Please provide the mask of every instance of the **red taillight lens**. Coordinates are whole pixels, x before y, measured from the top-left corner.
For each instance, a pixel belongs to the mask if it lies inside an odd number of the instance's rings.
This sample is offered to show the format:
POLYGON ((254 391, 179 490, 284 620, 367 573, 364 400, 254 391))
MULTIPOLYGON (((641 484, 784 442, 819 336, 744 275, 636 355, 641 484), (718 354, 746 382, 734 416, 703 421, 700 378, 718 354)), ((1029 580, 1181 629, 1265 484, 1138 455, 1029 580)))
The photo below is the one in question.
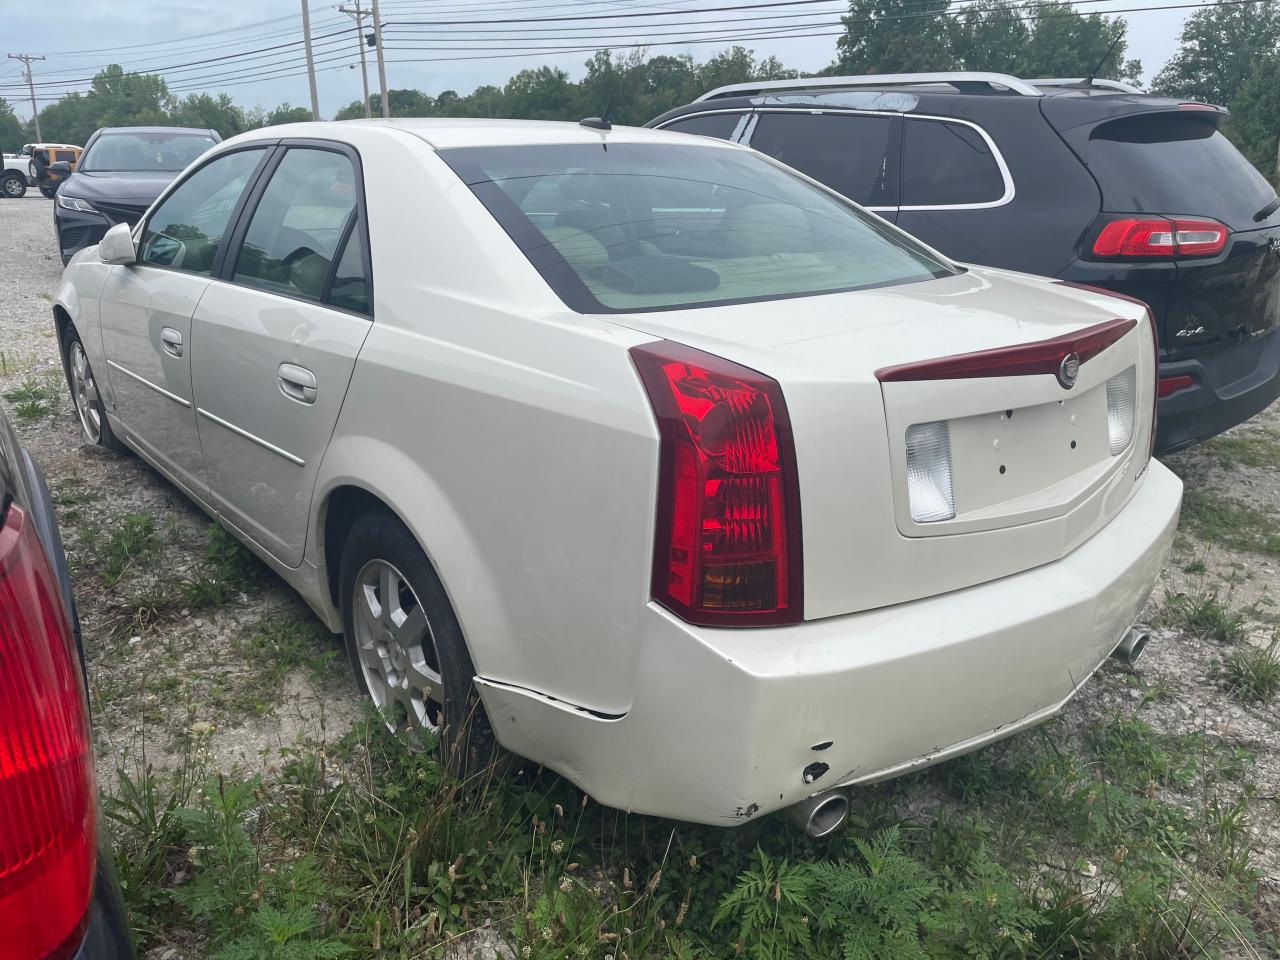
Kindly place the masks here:
POLYGON ((1228 234, 1226 226, 1213 220, 1199 219, 1125 218, 1109 222, 1103 227, 1093 245, 1093 255, 1103 257, 1121 257, 1128 258, 1205 256, 1218 253, 1224 248, 1228 234))
POLYGON ((91 894, 96 853, 94 788, 87 712, 69 624, 54 577, 32 524, 15 504, 10 506, 0 531, 0 960, 57 960, 75 953, 83 933, 91 894))
POLYGON ((799 493, 793 441, 785 403, 778 383, 760 373, 683 345, 665 341, 634 348, 631 352, 657 419, 662 438, 652 595, 687 621, 700 624, 744 626, 798 622, 802 619, 799 493))

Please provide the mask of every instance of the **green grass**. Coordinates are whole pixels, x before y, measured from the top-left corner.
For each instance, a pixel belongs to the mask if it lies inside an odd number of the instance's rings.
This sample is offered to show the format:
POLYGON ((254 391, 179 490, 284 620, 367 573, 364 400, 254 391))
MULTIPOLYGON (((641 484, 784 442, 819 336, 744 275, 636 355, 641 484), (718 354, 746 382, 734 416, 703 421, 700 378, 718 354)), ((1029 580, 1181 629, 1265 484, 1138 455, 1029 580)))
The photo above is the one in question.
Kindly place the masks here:
MULTIPOLYGON (((910 778, 855 792, 851 827, 823 842, 810 841, 781 817, 763 817, 733 831, 631 815, 595 806, 564 781, 548 774, 458 784, 429 753, 410 751, 370 715, 338 742, 297 744, 280 765, 251 780, 213 775, 191 759, 169 776, 146 770, 122 774, 123 802, 108 804, 133 922, 144 950, 197 939, 201 956, 371 956, 441 958, 486 923, 518 957, 654 960, 1042 957, 1211 957, 1259 938, 1249 918, 1257 888, 1243 787, 1251 758, 1208 737, 1161 735, 1136 716, 1119 716, 1090 730, 1081 758, 1060 724, 910 778), (963 802, 931 802, 920 819, 901 819, 897 802, 927 782, 963 802), (1180 791, 1176 802, 1160 799, 1165 790, 1180 791)), ((288 661, 300 639, 283 623, 273 641, 288 661)), ((196 740, 187 756, 203 757, 196 740)))
POLYGON ((81 529, 80 537, 92 554, 99 575, 107 586, 115 586, 129 573, 153 566, 161 557, 164 545, 152 513, 143 511, 124 515, 114 527, 104 530, 90 526, 81 529))
POLYGON ((1230 549, 1276 556, 1280 556, 1280 522, 1274 514, 1264 509, 1240 503, 1205 489, 1201 486, 1188 483, 1184 489, 1181 519, 1182 527, 1201 540, 1221 545, 1230 549))
POLYGON ((265 579, 266 568, 219 523, 209 525, 206 537, 206 544, 200 561, 195 572, 183 582, 180 593, 184 605, 194 608, 209 608, 221 606, 236 598, 242 593, 253 593, 265 579))
POLYGON ((1164 623, 1197 637, 1225 643, 1235 643, 1243 639, 1246 623, 1246 616, 1230 607, 1229 601, 1221 599, 1216 591, 1200 591, 1192 593, 1178 593, 1166 592, 1164 607, 1160 616, 1164 623))
POLYGON ((60 393, 58 382, 49 377, 43 381, 29 377, 23 384, 4 393, 3 397, 13 405, 15 416, 21 421, 31 422, 56 414, 60 393))
POLYGON ((1213 438, 1202 445, 1200 452, 1223 467, 1230 468, 1239 465, 1259 468, 1280 469, 1280 440, 1269 434, 1253 432, 1241 435, 1224 435, 1213 438))
POLYGON ((1246 703, 1268 703, 1280 692, 1280 634, 1266 648, 1243 643, 1226 658, 1223 668, 1224 679, 1227 689, 1238 699, 1246 703))
POLYGON ((331 665, 340 651, 332 636, 313 617, 273 617, 261 623, 251 635, 236 638, 233 647, 237 658, 234 671, 215 679, 209 698, 211 704, 231 717, 240 718, 264 715, 280 702, 285 678, 294 670, 305 669, 315 683, 323 683, 332 676, 331 665))

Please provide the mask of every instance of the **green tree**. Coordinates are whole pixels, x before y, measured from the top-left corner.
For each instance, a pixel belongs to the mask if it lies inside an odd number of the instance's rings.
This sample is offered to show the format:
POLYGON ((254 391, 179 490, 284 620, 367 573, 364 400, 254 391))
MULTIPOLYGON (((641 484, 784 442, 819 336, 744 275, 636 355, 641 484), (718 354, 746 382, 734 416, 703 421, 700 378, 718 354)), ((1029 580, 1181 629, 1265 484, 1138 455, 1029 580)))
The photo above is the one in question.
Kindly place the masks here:
POLYGON ((1156 77, 1153 86, 1157 92, 1188 99, 1200 99, 1231 107, 1255 63, 1272 59, 1280 46, 1280 0, 1262 0, 1253 3, 1229 5, 1211 4, 1187 17, 1182 31, 1179 50, 1156 77))
POLYGON ((170 122, 177 126, 214 129, 225 139, 247 130, 245 111, 234 103, 230 96, 224 93, 214 96, 204 93, 190 95, 178 101, 170 115, 170 122))
POLYGON ((1232 117, 1229 131, 1247 158, 1266 176, 1274 182, 1278 174, 1277 147, 1280 136, 1280 57, 1272 56, 1255 61, 1236 95, 1232 104, 1232 117))
POLYGON ((4 99, 0 97, 0 152, 7 152, 16 153, 25 141, 23 123, 18 119, 12 106, 4 99))
POLYGON ((978 0, 965 8, 962 14, 952 25, 952 51, 958 67, 969 70, 1020 74, 1026 65, 1026 52, 1031 36, 1031 27, 1012 0, 978 0))
POLYGON ((951 18, 948 14, 950 0, 850 0, 849 14, 841 18, 846 32, 837 38, 837 59, 829 71, 838 73, 867 74, 942 71, 953 68, 955 60, 951 46, 951 18))
POLYGON ((1029 77, 1082 77, 1092 74, 1099 77, 1133 81, 1141 77, 1141 63, 1136 60, 1125 61, 1127 23, 1122 19, 1110 20, 1098 14, 1078 15, 1070 2, 1052 2, 1038 6, 1022 68, 1022 75, 1029 77))

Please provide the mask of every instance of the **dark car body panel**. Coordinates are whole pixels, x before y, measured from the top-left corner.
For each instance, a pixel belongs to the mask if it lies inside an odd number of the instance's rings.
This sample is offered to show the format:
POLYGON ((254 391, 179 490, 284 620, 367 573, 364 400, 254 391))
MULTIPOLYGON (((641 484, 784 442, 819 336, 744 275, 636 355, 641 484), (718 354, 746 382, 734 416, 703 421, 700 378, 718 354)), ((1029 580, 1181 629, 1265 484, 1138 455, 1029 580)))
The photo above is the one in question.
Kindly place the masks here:
MULTIPOLYGON (((1043 275, 1111 290, 1149 304, 1158 327, 1162 378, 1187 372, 1195 384, 1159 401, 1158 451, 1165 452, 1208 438, 1264 409, 1280 392, 1280 367, 1275 363, 1280 324, 1280 209, 1255 223, 1257 182, 1237 191, 1218 183, 1218 203, 1203 203, 1206 190, 1164 191, 1179 196, 1180 209, 1143 202, 1141 179, 1132 191, 1114 189, 1127 172, 1114 169, 1113 131, 1129 124, 1220 124, 1227 112, 1215 107, 1102 88, 1060 87, 1035 97, 993 92, 988 84, 957 84, 954 90, 944 86, 859 87, 834 93, 832 89, 734 90, 666 112, 646 125, 662 128, 684 118, 724 111, 871 112, 966 121, 984 130, 999 151, 1015 189, 1004 204, 911 209, 904 189, 903 207, 877 212, 953 259, 1043 275), (1106 220, 1136 215, 1220 220, 1232 231, 1221 254, 1201 258, 1100 260, 1092 256, 1093 242, 1106 220)), ((736 124, 732 139, 751 144, 752 123, 736 124)), ((1146 149, 1149 141, 1135 135, 1136 150, 1146 149)))

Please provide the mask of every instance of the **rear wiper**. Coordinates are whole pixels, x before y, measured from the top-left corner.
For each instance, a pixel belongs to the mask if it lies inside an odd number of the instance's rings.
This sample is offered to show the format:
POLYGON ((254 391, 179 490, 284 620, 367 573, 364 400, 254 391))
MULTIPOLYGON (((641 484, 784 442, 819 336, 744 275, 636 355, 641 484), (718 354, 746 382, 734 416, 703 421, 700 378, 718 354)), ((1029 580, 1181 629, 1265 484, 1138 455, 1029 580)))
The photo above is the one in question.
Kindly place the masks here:
POLYGON ((1256 213, 1253 217, 1254 222, 1260 222, 1266 219, 1280 208, 1280 196, 1278 196, 1256 213))

